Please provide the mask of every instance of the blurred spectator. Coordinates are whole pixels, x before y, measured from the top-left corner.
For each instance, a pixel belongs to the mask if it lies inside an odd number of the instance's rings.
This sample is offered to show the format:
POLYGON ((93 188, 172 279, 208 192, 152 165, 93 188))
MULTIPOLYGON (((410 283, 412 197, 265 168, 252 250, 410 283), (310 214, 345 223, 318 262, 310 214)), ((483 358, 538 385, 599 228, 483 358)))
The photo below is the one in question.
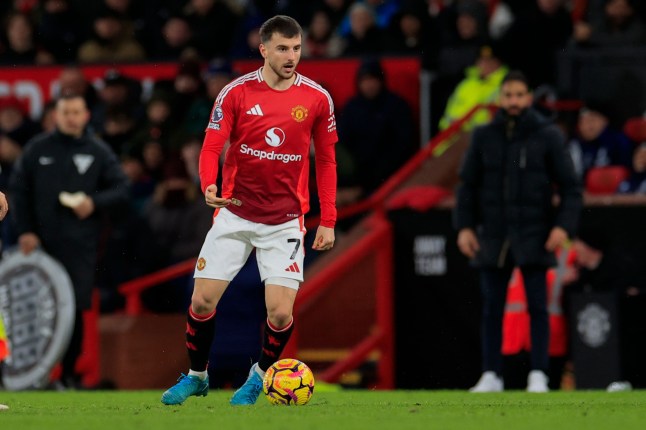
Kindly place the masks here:
POLYGON ((584 179, 590 168, 616 165, 630 168, 632 164, 633 144, 621 131, 614 129, 611 125, 611 114, 609 106, 605 103, 597 101, 589 101, 580 111, 576 136, 570 143, 569 147, 576 172, 580 178, 584 179))
POLYGON ((165 92, 169 97, 173 111, 173 119, 178 126, 178 130, 182 133, 191 134, 200 133, 204 131, 204 124, 208 123, 211 110, 212 104, 207 97, 205 85, 202 79, 202 74, 200 62, 189 60, 179 63, 176 77, 171 81, 160 81, 155 84, 155 91, 165 92))
POLYGON ((259 51, 259 46, 261 42, 259 32, 260 27, 264 20, 264 15, 258 13, 252 9, 251 11, 248 9, 242 19, 235 31, 231 46, 229 52, 230 56, 234 58, 261 58, 259 51))
POLYGON ((9 65, 19 65, 50 64, 55 61, 53 55, 40 46, 36 38, 33 22, 27 14, 19 12, 11 12, 4 18, 4 28, 2 40, 0 42, 0 64, 9 65))
POLYGON ((151 177, 155 184, 156 184, 163 179, 163 167, 167 157, 167 150, 163 147, 161 143, 152 139, 144 143, 141 152, 141 158, 143 161, 143 166, 145 175, 151 177))
POLYGON ((41 3, 38 30, 44 46, 48 51, 52 53, 55 59, 59 63, 63 63, 73 61, 76 59, 78 47, 84 39, 84 28, 82 28, 82 21, 76 10, 70 0, 45 0, 41 3))
POLYGON ((129 20, 138 19, 140 12, 136 5, 143 2, 139 1, 139 2, 131 0, 102 0, 102 7, 113 11, 125 17, 129 20))
POLYGON ((127 113, 136 122, 140 120, 143 115, 143 108, 140 102, 141 90, 141 85, 138 80, 132 79, 122 74, 117 69, 110 69, 105 72, 103 79, 103 86, 99 91, 99 97, 98 101, 92 109, 92 114, 91 123, 93 127, 98 133, 103 134, 106 117, 108 111, 121 110, 127 113))
POLYGON ((362 4, 368 7, 373 13, 376 26, 384 31, 389 25, 392 18, 396 15, 400 8, 401 0, 356 0, 350 8, 350 13, 346 14, 339 26, 339 33, 345 37, 349 36, 352 32, 352 8, 356 5, 362 4))
POLYGON ((350 31, 346 38, 347 43, 343 51, 343 55, 348 56, 359 56, 378 53, 383 50, 385 40, 383 32, 377 25, 374 10, 369 5, 362 3, 356 3, 351 6, 349 11, 350 27, 350 31))
POLYGON ((136 155, 132 154, 125 154, 121 156, 121 166, 128 179, 129 186, 130 208, 133 215, 137 217, 143 215, 144 208, 146 207, 153 194, 156 183, 151 176, 147 174, 141 154, 136 155))
POLYGON ((150 140, 158 141, 165 148, 170 148, 172 140, 177 130, 177 124, 174 119, 170 96, 163 92, 158 92, 153 94, 146 106, 143 124, 139 127, 134 136, 123 149, 122 154, 127 154, 131 156, 140 156, 143 150, 144 144, 150 140))
POLYGON ((330 19, 331 27, 336 30, 340 25, 346 15, 349 8, 353 1, 354 0, 317 0, 312 2, 313 10, 317 10, 319 9, 324 11, 330 19))
POLYGON ((43 132, 53 132, 56 126, 55 123, 55 100, 51 100, 53 101, 48 102, 44 105, 40 120, 40 126, 43 132))
POLYGON ((308 26, 304 32, 302 48, 302 56, 305 58, 331 58, 338 57, 342 52, 344 48, 344 40, 334 32, 330 18, 324 10, 319 10, 314 13, 308 26))
POLYGON ((178 61, 182 59, 194 58, 199 56, 198 52, 194 45, 193 34, 192 30, 186 18, 182 16, 171 16, 164 24, 161 31, 162 37, 157 39, 153 49, 150 53, 149 57, 153 59, 172 61, 178 61))
MULTIPOLYGON (((186 171, 189 178, 196 186, 200 187, 199 168, 199 156, 202 148, 203 138, 201 135, 191 136, 183 142, 181 149, 181 158, 184 162, 186 171)), ((220 188, 219 183, 217 188, 220 188)))
MULTIPOLYGON (((592 221, 586 221, 583 217, 583 228, 573 243, 576 258, 575 262, 576 276, 574 280, 565 290, 566 298, 588 293, 607 293, 609 299, 617 304, 617 313, 613 322, 617 325, 617 338, 620 362, 620 380, 628 381, 636 388, 644 387, 643 357, 644 353, 643 343, 637 340, 643 338, 644 324, 644 294, 646 290, 646 275, 643 262, 644 248, 642 229, 635 230, 618 224, 613 211, 604 216, 602 210, 597 217, 592 216, 592 221)), ((622 213, 630 214, 630 211, 622 213)))
MULTIPOLYGON (((337 148, 341 147, 351 156, 355 170, 350 178, 339 178, 340 186, 346 185, 348 190, 357 187, 361 196, 368 196, 410 158, 417 151, 412 113, 406 101, 387 88, 384 72, 379 61, 371 59, 363 61, 356 74, 357 94, 345 104, 338 121, 339 142, 337 148)), ((342 199, 345 190, 339 190, 338 194, 342 199)), ((360 196, 351 191, 355 199, 360 196)), ((345 203, 350 203, 353 199, 349 199, 345 203)))
POLYGON ((221 56, 226 56, 232 43, 234 32, 239 19, 226 2, 213 0, 188 0, 187 4, 184 10, 184 14, 189 23, 193 33, 197 50, 203 60, 207 60, 214 57, 221 56))
POLYGON ((233 71, 229 62, 223 59, 213 59, 208 65, 206 70, 204 71, 203 76, 206 87, 207 95, 210 102, 214 102, 221 90, 233 79, 234 75, 233 71))
POLYGON ((8 135, 19 144, 23 145, 32 137, 40 131, 40 126, 29 118, 27 111, 26 106, 14 96, 10 96, 0 98, 0 133, 8 135))
MULTIPOLYGON (((155 188, 153 197, 144 211, 144 217, 152 233, 150 237, 152 241, 149 248, 154 255, 154 265, 160 269, 196 256, 200 251, 204 237, 212 225, 213 212, 204 202, 200 189, 189 177, 183 161, 175 153, 164 163, 162 179, 155 188)), ((182 311, 189 305, 192 288, 192 274, 179 278, 144 294, 143 298, 147 308, 154 311, 182 311)))
MULTIPOLYGON (((508 68, 503 64, 490 45, 481 48, 480 53, 475 65, 466 69, 465 77, 458 85, 449 99, 443 116, 440 121, 439 126, 440 130, 446 129, 454 122, 460 119, 476 106, 482 104, 492 104, 497 103, 501 82, 508 72, 508 68)), ((483 125, 491 121, 492 115, 488 109, 481 109, 468 121, 462 126, 462 130, 468 131, 479 125, 483 125)))
POLYGON ((80 46, 78 53, 78 61, 85 63, 98 62, 114 63, 115 62, 131 62, 144 60, 146 57, 143 47, 138 43, 134 36, 133 31, 128 25, 124 16, 116 11, 107 8, 100 11, 93 22, 94 35, 80 46))
POLYGON ((578 45, 586 47, 622 47, 640 45, 646 44, 646 26, 640 17, 636 14, 634 6, 634 0, 604 0, 603 5, 603 15, 597 20, 590 22, 582 21, 576 24, 573 35, 573 39, 578 45))
MULTIPOLYGON (((9 179, 12 173, 15 162, 22 154, 25 141, 25 137, 16 132, 0 132, 0 192, 7 194, 8 192, 9 179)), ((0 250, 3 252, 17 243, 17 235, 12 223, 5 221, 0 224, 0 250)))
POLYGON ((102 125, 102 130, 101 137, 112 149, 117 154, 121 154, 123 149, 132 138, 136 130, 136 123, 135 119, 129 111, 123 107, 119 106, 115 106, 110 108, 105 112, 104 121, 102 125))
MULTIPOLYGON (((16 161, 20 156, 26 143, 35 135, 40 131, 38 124, 34 123, 29 117, 25 106, 16 97, 11 96, 0 98, 0 191, 6 194, 10 197, 8 189, 9 179, 11 175, 16 161)), ((0 238, 3 251, 17 242, 17 237, 13 223, 6 221, 0 225, 0 238)))
MULTIPOLYGON (((203 238, 211 227, 213 212, 205 203, 199 188, 189 177, 183 160, 176 154, 172 154, 164 164, 162 180, 157 185, 152 199, 145 211, 145 216, 152 231, 152 236, 154 244, 151 248, 157 251, 158 267, 162 268, 174 263, 180 262, 197 255, 201 249, 203 238)), ((174 301, 177 311, 185 309, 188 303, 184 306, 174 301)), ((187 282, 186 287, 190 286, 187 282)))
POLYGON ((493 5, 493 10, 490 10, 489 25, 489 34, 492 39, 496 40, 502 37, 508 30, 513 23, 515 16, 510 6, 503 0, 502 1, 488 0, 487 3, 490 9, 493 5))
POLYGON ((58 89, 55 95, 58 97, 62 95, 78 94, 83 96, 89 109, 92 110, 97 102, 97 93, 95 89, 85 77, 83 72, 78 66, 68 66, 61 69, 58 79, 58 89))
POLYGON ((646 194, 646 143, 641 143, 635 150, 633 156, 631 173, 628 179, 621 183, 618 189, 618 193, 633 193, 646 194))
POLYGON ((527 76, 533 89, 545 84, 554 84, 556 77, 556 53, 565 47, 572 34, 572 24, 570 12, 566 8, 563 0, 534 0, 534 4, 526 10, 520 12, 509 29, 501 39, 501 44, 504 49, 503 56, 508 63, 510 67, 522 70, 527 76))
POLYGON ((460 79, 466 68, 474 64, 479 54, 480 47, 490 41, 487 28, 487 10, 484 4, 477 0, 461 0, 453 3, 439 14, 437 20, 439 28, 440 48, 438 64, 438 74, 447 79, 460 79))
POLYGON ((435 67, 437 59, 439 42, 439 35, 437 31, 437 23, 432 19, 421 2, 409 1, 402 6, 401 11, 393 17, 389 30, 389 34, 387 46, 388 52, 396 54, 410 55, 422 57, 423 67, 428 69, 435 67))

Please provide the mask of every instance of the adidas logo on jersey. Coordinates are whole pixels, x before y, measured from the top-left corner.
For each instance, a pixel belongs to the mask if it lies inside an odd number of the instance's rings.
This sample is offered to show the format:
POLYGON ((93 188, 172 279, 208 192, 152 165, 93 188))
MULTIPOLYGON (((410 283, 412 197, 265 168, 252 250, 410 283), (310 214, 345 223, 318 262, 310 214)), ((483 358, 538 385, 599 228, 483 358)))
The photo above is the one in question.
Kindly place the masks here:
POLYGON ((250 110, 246 111, 246 115, 247 114, 258 116, 262 116, 264 115, 259 104, 255 104, 250 110))

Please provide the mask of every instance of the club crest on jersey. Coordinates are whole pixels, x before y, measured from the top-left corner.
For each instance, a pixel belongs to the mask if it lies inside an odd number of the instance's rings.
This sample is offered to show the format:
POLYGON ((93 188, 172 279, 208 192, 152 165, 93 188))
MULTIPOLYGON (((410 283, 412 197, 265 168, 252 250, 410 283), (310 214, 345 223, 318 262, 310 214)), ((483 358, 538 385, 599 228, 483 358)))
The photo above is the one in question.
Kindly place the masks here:
POLYGON ((220 122, 223 118, 223 111, 220 105, 216 103, 212 111, 211 116, 211 122, 215 123, 220 122))
POLYGON ((301 105, 296 105, 298 106, 293 107, 291 111, 291 115, 293 119, 297 122, 301 122, 305 120, 306 119, 308 115, 308 111, 305 107, 301 105))
POLYGON ((269 146, 276 147, 282 145, 285 139, 285 132, 281 129, 277 127, 274 127, 269 129, 266 133, 265 137, 265 141, 269 146))
POLYGON ((196 267, 198 271, 202 271, 205 268, 206 264, 206 260, 202 257, 200 257, 197 262, 197 263, 196 267))

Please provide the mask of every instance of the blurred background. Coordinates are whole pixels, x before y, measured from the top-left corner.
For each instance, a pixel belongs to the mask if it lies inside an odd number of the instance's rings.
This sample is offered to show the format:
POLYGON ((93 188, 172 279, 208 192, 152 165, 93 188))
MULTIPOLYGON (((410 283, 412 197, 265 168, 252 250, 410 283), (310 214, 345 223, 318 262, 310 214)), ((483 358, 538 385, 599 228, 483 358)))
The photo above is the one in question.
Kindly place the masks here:
MULTIPOLYGON (((457 250, 450 214, 459 163, 473 128, 488 122, 495 108, 500 81, 511 68, 525 72, 534 91, 536 107, 559 123, 586 193, 581 235, 561 253, 559 267, 550 274, 552 333, 551 389, 604 388, 613 381, 626 380, 636 387, 646 387, 644 336, 646 332, 646 207, 646 2, 632 0, 192 0, 6 0, 0 3, 0 187, 4 193, 12 167, 31 137, 54 130, 52 100, 68 91, 83 94, 91 111, 91 130, 112 147, 129 179, 130 208, 104 220, 93 310, 87 313, 84 352, 77 365, 85 387, 165 388, 187 364, 184 348, 184 314, 190 300, 194 262, 210 223, 212 210, 203 205, 199 190, 198 157, 214 98, 231 79, 261 67, 258 30, 263 21, 278 13, 295 17, 304 29, 300 72, 323 85, 334 99, 338 126, 338 247, 324 256, 307 253, 306 280, 297 302, 298 329, 287 352, 309 363, 319 380, 356 388, 467 388, 479 377, 479 296, 475 275, 457 250), (591 329, 604 340, 597 346, 586 343, 591 329), (582 313, 591 302, 607 310, 598 314, 582 313)), ((260 344, 264 292, 252 257, 228 290, 217 312, 218 329, 210 363, 211 383, 222 388, 241 384, 260 344)), ((506 385, 521 387, 528 367, 528 322, 523 311, 507 313, 505 323, 506 385)), ((10 252, 17 244, 10 219, 2 223, 2 252, 10 252)), ((310 181, 313 208, 307 219, 310 232, 317 226, 316 181, 310 181)), ((509 303, 523 303, 522 284, 512 280, 509 303)))

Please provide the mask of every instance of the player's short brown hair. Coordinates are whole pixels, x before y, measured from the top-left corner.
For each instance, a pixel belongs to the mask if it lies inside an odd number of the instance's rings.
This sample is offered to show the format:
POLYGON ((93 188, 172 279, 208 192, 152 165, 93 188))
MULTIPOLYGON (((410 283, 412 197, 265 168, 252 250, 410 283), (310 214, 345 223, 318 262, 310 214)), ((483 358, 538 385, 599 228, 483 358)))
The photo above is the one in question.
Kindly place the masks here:
POLYGON ((259 31, 260 37, 263 44, 269 41, 274 33, 277 33, 287 38, 291 38, 302 35, 303 31, 299 23, 294 19, 285 15, 276 15, 263 23, 259 31))

